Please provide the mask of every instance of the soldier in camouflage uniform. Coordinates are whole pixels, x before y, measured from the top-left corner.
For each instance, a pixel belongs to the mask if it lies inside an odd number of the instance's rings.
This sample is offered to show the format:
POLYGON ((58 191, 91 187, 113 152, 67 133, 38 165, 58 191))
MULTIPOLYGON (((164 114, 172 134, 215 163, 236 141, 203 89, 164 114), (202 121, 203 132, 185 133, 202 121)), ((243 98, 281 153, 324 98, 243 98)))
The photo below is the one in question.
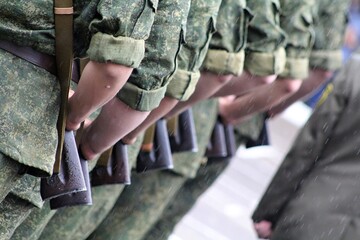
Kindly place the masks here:
MULTIPOLYGON (((173 154, 174 162, 174 170, 154 173, 149 173, 145 175, 133 175, 133 185, 126 188, 118 200, 112 212, 88 239, 108 239, 112 238, 127 239, 139 239, 146 238, 145 234, 155 222, 162 214, 165 207, 188 178, 189 177, 194 177, 201 164, 207 143, 216 118, 216 105, 213 99, 194 106, 194 116, 196 124, 199 152, 195 153, 179 153, 173 154)), ((217 70, 212 69, 212 71, 219 71, 220 73, 229 72, 235 73, 242 72, 243 61, 235 61, 234 64, 225 65, 221 68, 212 62, 217 60, 220 55, 222 58, 235 59, 234 56, 244 56, 244 47, 246 39, 246 34, 242 35, 240 41, 237 35, 237 41, 232 41, 221 40, 221 35, 225 32, 229 33, 232 29, 233 33, 239 30, 237 26, 233 28, 227 29, 223 27, 218 29, 222 34, 218 33, 217 40, 213 43, 213 47, 208 52, 207 58, 208 64, 208 69, 217 67, 217 70), (221 45, 221 41, 223 41, 226 48, 235 49, 240 52, 226 54, 226 50, 218 50, 221 45), (213 60, 208 54, 213 54, 213 60)), ((223 1, 224 6, 222 14, 223 19, 219 18, 222 22, 216 24, 224 24, 229 20, 223 17, 229 17, 225 10, 238 3, 230 1, 223 1)), ((187 33, 191 36, 191 29, 187 29, 187 33)), ((200 20, 205 18, 199 16, 200 20)), ((242 5, 243 10, 246 5, 242 5)), ((242 13, 236 13, 237 16, 242 13)), ((190 9, 190 17, 192 13, 190 9)))
POLYGON ((281 112, 296 101, 306 96, 326 82, 341 65, 342 63, 342 55, 341 50, 347 17, 347 13, 349 6, 349 0, 344 1, 336 0, 320 0, 322 1, 317 1, 313 12, 314 20, 314 29, 315 35, 314 44, 309 58, 310 72, 308 77, 302 84, 299 90, 293 95, 277 106, 269 110, 269 115, 273 116, 281 112))
MULTIPOLYGON (((1 160, 1 202, 7 195, 7 200, 2 203, 2 211, 7 213, 1 215, 0 237, 5 240, 11 235, 13 230, 35 206, 41 207, 43 203, 40 198, 37 184, 39 179, 24 176, 20 181, 15 181, 21 177, 18 172, 21 165, 30 166, 41 170, 50 175, 54 164, 57 136, 56 123, 59 104, 59 97, 60 91, 56 77, 49 72, 5 51, 0 48, 1 76, 1 88, 0 92, 1 104, 0 144, 1 160), (21 206, 26 207, 26 211, 16 211, 21 206), (13 194, 8 194, 13 188, 13 194), (23 190, 21 186, 28 186, 23 190)), ((28 46, 41 53, 54 55, 54 47, 53 2, 49 1, 23 4, 1 1, 1 17, 0 24, 1 40, 11 42, 21 46, 28 46)), ((76 31, 88 35, 76 44, 77 55, 84 54, 87 48, 94 50, 96 54, 90 55, 91 60, 101 62, 100 57, 107 56, 107 58, 130 68, 137 66, 141 60, 144 50, 143 43, 148 34, 145 31, 131 37, 129 32, 124 32, 117 38, 113 38, 112 44, 104 40, 117 33, 117 29, 107 29, 106 25, 107 21, 121 21, 125 16, 113 9, 117 13, 98 21, 98 28, 91 28, 91 36, 88 29, 89 19, 84 16, 77 16, 78 23, 86 23, 77 25, 76 31), (128 58, 121 59, 109 57, 105 47, 95 43, 99 40, 89 38, 96 33, 98 37, 104 36, 103 42, 111 48, 115 45, 123 49, 125 54, 129 45, 138 50, 128 58), (78 46, 82 44, 86 46, 78 46)), ((77 2, 75 9, 79 12, 86 8, 92 21, 94 17, 89 14, 96 12, 96 4, 83 5, 87 2, 77 2)), ((151 21, 139 24, 138 27, 151 29, 151 21)), ((143 6, 139 6, 132 11, 139 13, 143 10, 143 6)), ((105 7, 100 14, 111 14, 105 7)), ((134 28, 122 26, 129 29, 134 28)), ((152 8, 145 8, 152 11, 152 8)))
MULTIPOLYGON (((190 209, 195 203, 197 199, 211 184, 219 175, 228 163, 227 161, 222 162, 216 161, 210 161, 207 165, 200 168, 197 175, 194 180, 190 179, 186 181, 184 185, 175 196, 173 200, 166 209, 162 217, 154 227, 148 233, 144 239, 167 239, 176 224, 190 209)), ((333 11, 332 14, 328 14, 327 8, 323 9, 327 12, 327 17, 317 17, 322 12, 313 15, 315 19, 314 26, 315 29, 322 29, 322 31, 317 31, 315 42, 319 41, 318 46, 314 45, 311 53, 315 53, 321 51, 322 55, 315 54, 311 54, 309 58, 311 67, 315 67, 317 66, 311 63, 316 60, 315 55, 318 55, 317 59, 330 64, 320 64, 316 67, 321 67, 328 70, 336 70, 341 64, 338 57, 330 57, 336 55, 339 53, 341 46, 341 41, 336 41, 342 36, 345 25, 345 14, 347 7, 347 2, 338 2, 337 7, 333 8, 341 11, 333 11), (332 25, 328 23, 330 19, 339 23, 339 28, 336 29, 336 33, 331 33, 336 35, 335 42, 330 43, 322 42, 321 37, 324 31, 335 31, 329 28, 332 25), (344 14, 339 14, 339 12, 344 14)), ((241 124, 241 129, 240 134, 243 136, 249 135, 249 129, 254 130, 251 125, 245 124, 241 124)), ((250 136, 256 132, 259 133, 260 127, 262 127, 261 123, 264 119, 257 125, 255 121, 251 121, 253 126, 259 130, 257 131, 250 132, 250 136)), ((324 5, 320 9, 324 7, 325 3, 323 2, 319 5, 324 5)))
MULTIPOLYGON (((121 90, 118 95, 121 100, 124 96, 126 103, 131 103, 131 91, 126 90, 127 86, 132 84, 134 79, 138 81, 139 86, 140 76, 154 82, 150 85, 156 85, 161 86, 163 92, 167 85, 166 82, 170 75, 165 75, 174 65, 174 58, 177 51, 182 40, 178 35, 166 34, 163 30, 165 23, 167 28, 171 29, 169 32, 183 34, 186 14, 186 9, 189 9, 189 1, 160 1, 157 10, 153 27, 149 38, 146 42, 147 51, 141 65, 137 70, 137 74, 133 74, 130 79, 130 83, 126 84, 124 89, 121 90), (156 64, 156 69, 153 65, 159 60, 163 61, 161 65, 156 64), (164 83, 156 83, 155 79, 161 78, 164 83), (162 48, 158 48, 160 41, 162 48), (172 55, 173 60, 169 60, 172 55)), ((63 237, 86 238, 107 213, 122 190, 122 186, 107 186, 95 188, 93 193, 94 201, 98 201, 91 207, 84 207, 65 209, 60 210, 49 224, 44 233, 40 238, 48 238, 52 236, 55 238, 63 237), (57 227, 58 219, 62 221, 66 219, 68 223, 57 227)), ((27 232, 27 236, 33 236, 36 240, 43 227, 44 227, 55 212, 48 209, 39 211, 35 211, 16 231, 14 236, 22 236, 24 232, 33 229, 33 232, 27 232), (36 225, 38 230, 34 231, 34 221, 33 214, 36 219, 37 223, 36 225)), ((134 161, 139 149, 137 144, 136 147, 131 147, 130 155, 134 161)), ((150 105, 154 103, 149 100, 137 102, 139 105, 147 104, 146 108, 151 108, 150 105)), ((155 97, 155 91, 152 91, 153 97, 155 97)), ((146 94, 141 94, 146 100, 146 94)), ((137 109, 140 106, 132 106, 137 109)))
MULTIPOLYGON (((1 157, 1 202, 6 196, 6 201, 1 203, 1 211, 7 213, 1 215, 0 237, 5 240, 12 235, 16 227, 37 207, 41 207, 43 203, 39 194, 39 179, 29 176, 24 177, 18 174, 22 165, 34 167, 50 175, 53 167, 57 138, 56 124, 60 90, 55 76, 43 69, 0 49, 0 58, 2 73, 0 80, 2 87, 0 91, 1 105, 0 147, 1 157), (27 210, 16 211, 21 207, 27 210)), ((118 92, 118 99, 125 102, 124 96, 134 93, 140 94, 145 97, 140 101, 133 102, 126 97, 126 103, 135 109, 147 111, 155 106, 146 101, 146 96, 150 96, 160 99, 165 90, 159 90, 159 95, 155 94, 155 89, 161 88, 175 70, 175 60, 180 44, 180 37, 182 33, 182 28, 188 7, 175 1, 168 2, 163 1, 164 8, 178 9, 176 15, 161 16, 172 23, 173 28, 166 32, 159 26, 154 26, 152 34, 156 36, 156 41, 164 40, 162 44, 153 43, 153 48, 148 49, 141 69, 139 65, 143 58, 145 52, 144 41, 148 38, 158 4, 157 0, 147 1, 137 1, 130 5, 125 1, 113 1, 111 6, 102 1, 75 1, 75 55, 79 57, 84 56, 89 56, 92 63, 88 69, 88 76, 94 66, 104 67, 106 72, 107 63, 111 62, 112 67, 118 67, 122 68, 116 73, 125 73, 115 77, 123 81, 131 70, 136 67, 137 71, 131 77, 123 93, 118 92), (148 82, 139 79, 152 79, 153 84, 149 86, 148 82), (130 84, 136 84, 145 90, 140 90, 130 84), (153 67, 155 60, 157 68, 153 67), (161 60, 162 64, 157 64, 161 60)), ((33 3, 19 4, 0 1, 2 16, 7 16, 0 20, 1 40, 12 42, 18 45, 31 47, 35 50, 50 55, 54 54, 53 2, 49 1, 35 5, 33 3)), ((80 82, 87 82, 82 78, 80 82)))
MULTIPOLYGON (((285 34, 279 27, 279 23, 277 20, 279 14, 278 1, 265 1, 260 4, 248 3, 247 5, 254 16, 249 25, 247 32, 246 56, 244 60, 245 71, 250 72, 258 76, 266 77, 272 74, 278 74, 284 67, 281 62, 285 63, 283 44, 281 43, 285 38, 285 34), (257 63, 259 62, 267 62, 262 69, 257 63), (259 36, 258 33, 260 28, 265 35, 259 36)), ((230 159, 214 159, 209 161, 202 155, 198 155, 197 158, 185 158, 180 161, 174 163, 179 165, 177 171, 186 177, 186 181, 170 201, 155 225, 146 234, 142 239, 167 239, 178 221, 187 213, 199 197, 217 178, 224 170, 228 166, 230 159)), ((246 136, 255 140, 258 136, 263 125, 263 115, 259 115, 247 124, 243 124, 243 126, 239 127, 240 137, 238 144, 245 143, 246 136)))
MULTIPOLYGON (((112 238, 127 239, 141 239, 144 234, 148 230, 150 223, 155 221, 162 207, 161 202, 167 200, 167 195, 173 195, 178 188, 183 184, 184 180, 182 176, 170 171, 165 171, 161 172, 152 172, 144 174, 139 174, 133 173, 132 181, 132 185, 125 188, 124 192, 120 196, 112 211, 98 228, 88 239, 108 239, 112 238), (149 225, 144 223, 145 218, 149 225)), ((207 1, 191 1, 191 5, 186 30, 186 43, 180 51, 178 57, 179 65, 179 69, 175 74, 169 86, 176 86, 173 90, 168 91, 166 95, 180 100, 187 98, 185 88, 188 84, 182 80, 190 79, 195 82, 199 76, 199 68, 205 56, 210 38, 213 32, 220 1, 207 1)), ((215 102, 211 101, 197 106, 194 115, 199 143, 199 152, 204 152, 206 143, 210 135, 210 130, 216 119, 216 111, 215 102)), ((173 158, 180 159, 185 155, 174 154, 173 158)), ((197 153, 186 153, 190 156, 197 155, 197 153)))
MULTIPOLYGON (((341 64, 339 54, 341 47, 341 39, 345 25, 345 15, 347 7, 347 3, 342 1, 332 2, 332 11, 323 7, 329 4, 322 1, 317 4, 318 9, 323 9, 324 13, 318 13, 313 15, 315 19, 315 23, 314 27, 316 31, 315 44, 311 52, 310 59, 310 68, 319 67, 326 70, 334 70, 339 68, 341 64), (324 32, 329 32, 335 35, 334 42, 323 40, 324 32), (331 21, 335 21, 340 27, 333 29, 331 21), (314 62, 322 62, 322 64, 314 64, 314 62), (322 54, 318 54, 319 50, 322 54), (325 19, 323 15, 326 15, 325 19)), ((172 201, 167 207, 162 216, 154 227, 149 231, 144 239, 167 239, 175 226, 181 219, 191 208, 195 203, 199 196, 208 189, 225 168, 229 161, 211 161, 199 168, 196 178, 187 180, 184 185, 177 193, 172 201)), ((236 126, 236 132, 240 134, 240 141, 245 141, 243 137, 247 136, 251 139, 256 139, 260 132, 264 118, 259 116, 249 121, 236 126)), ((252 33, 249 30, 249 35, 252 33)), ((245 66, 246 69, 246 61, 245 66)))
MULTIPOLYGON (((296 2, 285 1, 277 1, 274 6, 281 7, 281 11, 277 18, 277 22, 286 34, 287 43, 285 48, 286 54, 286 58, 285 67, 282 72, 278 75, 276 81, 254 88, 242 95, 238 97, 235 101, 223 102, 220 106, 219 110, 225 121, 229 123, 235 123, 244 118, 254 113, 264 111, 278 104, 284 99, 292 95, 300 87, 302 79, 306 78, 308 74, 308 58, 314 35, 312 24, 312 9, 315 1, 311 0, 298 1, 296 2), (271 95, 267 94, 271 91, 271 95)), ((252 4, 259 6, 262 1, 252 1, 252 4)))

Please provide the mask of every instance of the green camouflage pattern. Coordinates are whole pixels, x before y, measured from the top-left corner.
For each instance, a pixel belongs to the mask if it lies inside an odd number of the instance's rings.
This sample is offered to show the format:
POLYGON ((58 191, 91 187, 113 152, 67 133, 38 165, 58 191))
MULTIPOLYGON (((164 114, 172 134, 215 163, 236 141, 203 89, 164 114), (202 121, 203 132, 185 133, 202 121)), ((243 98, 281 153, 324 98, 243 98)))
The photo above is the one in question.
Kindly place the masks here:
POLYGON ((202 66, 204 70, 223 75, 229 74, 239 76, 242 74, 244 65, 245 51, 247 36, 248 23, 251 18, 251 12, 246 8, 246 4, 245 0, 223 0, 220 6, 216 24, 216 30, 210 42, 209 48, 202 66))
POLYGON ((4 155, 0 153, 0 203, 2 202, 11 190, 17 183, 19 179, 23 176, 18 174, 18 170, 20 169, 20 164, 17 163, 17 162, 10 159, 4 155))
POLYGON ((313 9, 315 2, 314 0, 303 0, 299 1, 285 0, 280 0, 281 11, 280 20, 280 25, 282 29, 286 32, 287 42, 286 49, 287 57, 292 58, 308 58, 313 44, 315 35, 313 27, 313 9))
POLYGON ((196 84, 200 76, 199 70, 203 62, 206 55, 211 37, 215 30, 216 20, 220 5, 221 0, 192 0, 191 2, 189 14, 187 19, 186 28, 185 44, 183 44, 177 58, 178 66, 177 72, 176 72, 168 85, 166 95, 184 101, 190 96, 195 89, 196 84), (186 72, 186 77, 181 77, 180 75, 185 75, 186 72), (184 72, 181 74, 180 71, 184 72), (192 76, 196 75, 196 77, 192 76))
POLYGON ((247 7, 252 11, 253 17, 249 23, 248 28, 247 42, 246 49, 247 52, 272 52, 276 51, 280 47, 285 47, 286 33, 280 28, 280 4, 278 0, 252 0, 247 2, 247 7))
POLYGON ((217 30, 214 34, 210 42, 210 49, 224 50, 231 53, 236 53, 241 50, 245 49, 247 36, 247 25, 250 19, 250 15, 246 8, 246 0, 222 0, 216 24, 216 28, 217 30))
POLYGON ((11 238, 13 240, 37 240, 40 236, 44 228, 56 212, 55 210, 50 210, 49 202, 47 201, 41 209, 37 208, 32 211, 25 220, 21 223, 19 227, 17 227, 14 233, 11 238))
POLYGON ((56 128, 57 116, 59 105, 59 98, 60 92, 59 85, 55 77, 46 71, 37 67, 26 61, 0 50, 0 72, 2 73, 0 77, 0 110, 1 114, 0 125, 0 151, 14 160, 25 165, 37 168, 51 175, 54 162, 57 142, 57 132, 56 128))
POLYGON ((312 51, 321 50, 338 50, 342 48, 347 18, 347 12, 349 8, 351 0, 317 0, 314 9, 314 19, 315 39, 312 51))
POLYGON ((87 238, 90 240, 110 239, 133 240, 140 240, 156 221, 163 211, 167 204, 184 182, 186 178, 168 171, 158 171, 139 174, 133 173, 132 184, 126 187, 118 199, 111 212, 93 233, 87 238))
POLYGON ((13 234, 15 230, 26 218, 30 214, 32 210, 37 209, 33 205, 28 202, 21 199, 9 193, 6 198, 0 203, 0 239, 9 239, 13 234))
POLYGON ((283 71, 286 59, 284 48, 286 44, 286 35, 280 26, 280 4, 278 0, 254 0, 250 1, 247 1, 247 6, 253 14, 253 17, 248 26, 247 43, 245 53, 246 53, 245 58, 244 68, 253 75, 262 76, 277 74, 283 71))
POLYGON ((186 20, 189 10, 190 4, 190 0, 161 0, 159 3, 153 26, 149 37, 146 41, 146 47, 145 56, 139 68, 135 69, 127 82, 117 95, 119 99, 135 110, 144 111, 149 111, 157 107, 164 96, 166 91, 166 87, 172 74, 176 71, 176 60, 180 47, 184 40, 186 20))
MULTIPOLYGON (((148 37, 153 21, 156 9, 158 4, 158 0, 135 0, 130 2, 123 0, 114 0, 110 2, 105 0, 80 0, 74 2, 74 27, 75 49, 77 54, 85 54, 88 48, 92 35, 99 33, 115 37, 126 37, 143 41, 148 37)), ((37 50, 45 53, 54 54, 54 28, 53 5, 53 0, 40 0, 28 2, 11 2, 4 0, 0 0, 0 15, 3 16, 0 20, 0 33, 1 39, 13 42, 19 45, 32 47, 37 50)))
POLYGON ((218 159, 210 161, 210 159, 207 164, 200 167, 194 179, 188 179, 175 195, 163 212, 163 213, 156 223, 149 231, 144 237, 143 240, 167 240, 176 225, 182 218, 195 204, 197 200, 215 181, 226 168, 228 166, 230 159, 218 159))
POLYGON ((351 0, 321 0, 316 2, 314 13, 315 42, 310 57, 310 66, 314 68, 320 68, 328 70, 336 70, 340 68, 342 64, 342 54, 341 49, 343 45, 345 30, 347 23, 347 13, 351 0))
POLYGON ((314 0, 304 0, 298 1, 284 0, 280 0, 281 10, 280 21, 280 25, 286 33, 287 43, 285 48, 286 52, 286 61, 284 71, 279 74, 280 78, 293 79, 304 79, 308 77, 309 61, 310 52, 314 42, 315 34, 313 25, 314 21, 313 16, 313 10, 315 2, 314 0))
POLYGON ((31 203, 37 207, 40 208, 42 207, 44 203, 40 195, 40 178, 35 177, 26 174, 20 179, 11 191, 11 193, 22 199, 27 201, 31 203))
MULTIPOLYGON (((55 214, 48 223, 42 232, 42 233, 38 239, 74 239, 72 240, 85 239, 91 233, 107 214, 114 204, 123 189, 124 185, 111 185, 92 188, 93 206, 82 206, 68 207, 57 210, 55 214)), ((50 215, 52 211, 48 211, 50 215)))
POLYGON ((186 70, 192 72, 198 71, 205 57, 211 37, 215 30, 216 22, 217 15, 220 7, 221 0, 192 0, 191 2, 189 14, 187 19, 186 30, 185 43, 182 47, 179 53, 178 58, 178 67, 183 70, 186 70))

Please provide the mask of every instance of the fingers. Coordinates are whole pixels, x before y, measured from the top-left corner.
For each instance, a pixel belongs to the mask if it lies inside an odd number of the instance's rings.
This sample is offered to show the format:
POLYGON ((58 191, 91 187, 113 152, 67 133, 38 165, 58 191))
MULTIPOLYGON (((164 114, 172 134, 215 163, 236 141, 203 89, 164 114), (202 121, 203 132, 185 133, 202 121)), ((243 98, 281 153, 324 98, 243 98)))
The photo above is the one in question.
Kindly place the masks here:
POLYGON ((258 223, 254 223, 254 227, 257 233, 259 238, 268 239, 271 237, 272 231, 272 223, 264 220, 258 223))
POLYGON ((70 89, 69 92, 68 98, 70 99, 73 95, 75 92, 74 90, 70 89))

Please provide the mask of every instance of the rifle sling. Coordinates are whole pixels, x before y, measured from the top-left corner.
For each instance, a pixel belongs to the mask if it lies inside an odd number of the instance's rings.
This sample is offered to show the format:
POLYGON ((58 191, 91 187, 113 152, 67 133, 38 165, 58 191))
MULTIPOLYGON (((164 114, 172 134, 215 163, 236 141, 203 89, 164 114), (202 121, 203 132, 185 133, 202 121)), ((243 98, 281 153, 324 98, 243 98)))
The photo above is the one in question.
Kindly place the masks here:
POLYGON ((68 94, 69 90, 72 71, 73 53, 73 0, 54 0, 54 9, 55 31, 55 50, 57 74, 57 77, 60 84, 61 91, 61 95, 60 110, 58 119, 57 123, 58 135, 58 144, 56 153, 56 157, 54 167, 54 173, 58 173, 60 170, 60 165, 64 140, 64 136, 65 130, 68 99, 68 94))
POLYGON ((10 53, 39 67, 44 69, 54 75, 56 75, 56 69, 55 58, 54 56, 39 52, 35 50, 30 47, 20 46, 11 42, 0 40, 0 49, 2 49, 10 53))
MULTIPOLYGON (((12 54, 24 60, 33 64, 38 67, 42 68, 52 74, 56 76, 56 69, 55 56, 39 52, 30 47, 21 46, 8 41, 0 40, 0 49, 12 54)), ((81 62, 85 60, 81 59, 80 58, 80 62, 75 60, 73 64, 72 73, 72 81, 78 83, 79 81, 81 68, 84 63, 81 62)))

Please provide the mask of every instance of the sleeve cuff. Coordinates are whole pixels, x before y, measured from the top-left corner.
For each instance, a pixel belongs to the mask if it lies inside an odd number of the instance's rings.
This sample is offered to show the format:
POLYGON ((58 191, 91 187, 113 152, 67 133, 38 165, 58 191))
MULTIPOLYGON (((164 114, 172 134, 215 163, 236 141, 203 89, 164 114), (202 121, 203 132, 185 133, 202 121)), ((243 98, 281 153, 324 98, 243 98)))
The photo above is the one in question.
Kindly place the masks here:
POLYGON ((89 48, 87 52, 91 60, 104 63, 109 61, 118 64, 134 68, 138 67, 144 56, 145 48, 145 44, 144 40, 139 40, 127 37, 115 37, 111 35, 101 33, 97 33, 92 37, 89 48))
POLYGON ((140 88, 133 84, 128 81, 120 91, 118 92, 117 97, 123 102, 133 109, 139 111, 150 111, 158 107, 165 94, 167 86, 164 86, 160 88, 152 90, 145 90, 140 88))
POLYGON ((236 76, 240 76, 243 71, 245 55, 245 51, 241 51, 236 53, 230 53, 226 51, 222 50, 212 50, 212 49, 208 51, 202 67, 212 72, 213 72, 224 75, 228 74, 232 74, 236 76))
POLYGON ((245 59, 244 68, 253 75, 260 76, 277 75, 284 71, 286 59, 286 54, 284 48, 280 48, 273 52, 247 52, 245 59))
POLYGON ((310 55, 310 67, 315 68, 321 68, 321 69, 334 71, 340 68, 342 65, 343 58, 341 50, 325 51, 324 50, 320 51, 316 50, 317 51, 312 51, 310 55))
POLYGON ((178 99, 180 101, 186 101, 191 96, 195 89, 197 83, 200 77, 200 73, 199 71, 195 72, 193 72, 177 69, 177 70, 169 83, 167 87, 166 95, 172 98, 178 99))
POLYGON ((285 68, 283 72, 280 75, 279 73, 279 77, 284 78, 303 79, 307 78, 308 76, 309 66, 309 62, 308 58, 289 58, 289 56, 286 60, 285 68))

